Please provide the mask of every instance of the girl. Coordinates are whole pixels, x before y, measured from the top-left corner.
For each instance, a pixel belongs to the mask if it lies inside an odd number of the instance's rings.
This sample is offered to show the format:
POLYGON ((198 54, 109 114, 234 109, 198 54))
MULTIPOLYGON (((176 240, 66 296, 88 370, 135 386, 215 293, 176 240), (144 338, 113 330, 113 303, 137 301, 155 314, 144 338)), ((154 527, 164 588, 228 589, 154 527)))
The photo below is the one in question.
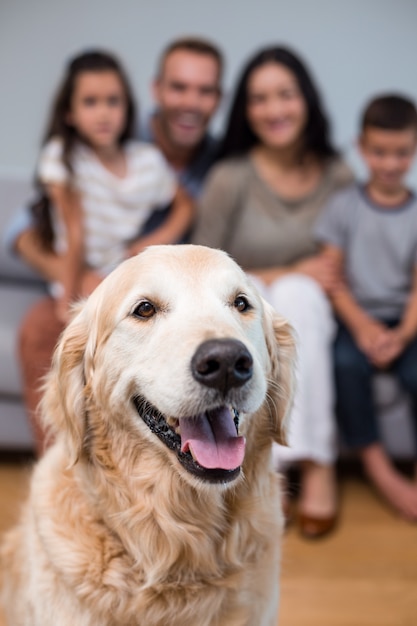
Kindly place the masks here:
POLYGON ((237 86, 221 151, 223 159, 209 176, 199 209, 198 223, 193 238, 194 242, 223 248, 250 273, 262 294, 294 326, 298 340, 298 383, 294 406, 289 422, 289 448, 279 448, 278 455, 280 462, 299 461, 301 465, 300 529, 304 536, 313 538, 324 535, 333 528, 336 518, 336 490, 334 470, 335 446, 330 350, 334 326, 329 305, 325 294, 336 278, 328 259, 316 254, 312 226, 331 193, 351 180, 351 173, 339 158, 329 139, 329 129, 316 88, 304 64, 289 50, 278 46, 261 50, 246 65, 237 86))
POLYGON ((93 270, 96 283, 127 256, 136 254, 149 245, 156 243, 173 243, 181 239, 190 227, 192 216, 192 205, 185 192, 177 187, 175 176, 155 147, 132 140, 135 123, 135 109, 131 89, 123 69, 114 57, 101 51, 92 51, 76 57, 70 63, 56 98, 37 169, 38 181, 44 193, 42 200, 34 206, 37 226, 44 246, 54 249, 62 258, 64 265, 63 282, 52 290, 57 299, 57 313, 61 321, 67 321, 70 303, 80 294, 83 275, 86 270, 93 270), (145 234, 145 225, 154 210, 162 209, 172 202, 172 209, 166 221, 153 232, 145 234))

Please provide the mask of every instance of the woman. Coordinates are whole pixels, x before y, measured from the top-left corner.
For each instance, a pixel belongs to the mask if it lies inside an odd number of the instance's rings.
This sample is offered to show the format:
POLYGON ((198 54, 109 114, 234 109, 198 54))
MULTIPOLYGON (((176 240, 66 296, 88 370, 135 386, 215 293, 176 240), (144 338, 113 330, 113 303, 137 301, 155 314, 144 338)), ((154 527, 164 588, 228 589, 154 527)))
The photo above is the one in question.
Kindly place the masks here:
POLYGON ((300 528, 303 535, 312 538, 323 536, 335 526, 337 509, 336 486, 334 466, 336 452, 330 353, 334 325, 326 294, 337 278, 329 259, 317 253, 312 234, 313 224, 332 193, 352 181, 352 175, 330 143, 328 122, 323 112, 320 97, 303 63, 289 49, 272 46, 261 51, 248 62, 238 83, 220 153, 222 160, 212 171, 208 179, 199 208, 199 215, 193 238, 194 242, 224 249, 250 273, 262 294, 293 326, 298 337, 298 384, 294 406, 289 422, 289 449, 279 447, 277 454, 280 464, 298 461, 301 468, 301 491, 299 505, 300 528))

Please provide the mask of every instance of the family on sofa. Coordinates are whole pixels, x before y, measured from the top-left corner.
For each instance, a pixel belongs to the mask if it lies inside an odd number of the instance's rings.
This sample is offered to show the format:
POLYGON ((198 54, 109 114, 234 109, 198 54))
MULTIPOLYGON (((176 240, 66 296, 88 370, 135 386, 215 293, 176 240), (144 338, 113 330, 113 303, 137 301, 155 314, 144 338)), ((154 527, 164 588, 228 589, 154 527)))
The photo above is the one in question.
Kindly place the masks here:
MULTIPOLYGON (((216 140, 209 133, 209 125, 221 99, 223 56, 215 44, 198 38, 174 40, 161 54, 153 86, 155 109, 138 131, 132 89, 123 66, 114 55, 100 49, 82 53, 69 61, 51 109, 48 127, 36 167, 37 192, 8 224, 7 247, 47 283, 47 294, 32 301, 19 324, 18 355, 25 403, 39 455, 48 443, 39 416, 40 383, 49 366, 57 339, 68 321, 72 302, 88 295, 119 262, 153 244, 185 241, 225 249, 249 274, 265 299, 292 324, 298 343, 297 388, 288 427, 288 448, 276 446, 274 460, 281 471, 295 463, 300 467, 301 489, 298 503, 300 532, 309 539, 325 536, 337 522, 338 500, 335 464, 340 444, 358 453, 368 477, 392 507, 409 520, 417 520, 417 478, 404 476, 392 461, 381 434, 373 379, 394 375, 407 393, 415 426, 417 408, 417 199, 403 181, 412 164, 417 144, 417 110, 404 94, 379 94, 367 103, 361 118, 359 149, 367 168, 367 180, 359 183, 332 142, 329 123, 319 92, 304 62, 292 50, 279 46, 265 48, 248 59, 237 82, 223 136, 216 140)), ((414 433, 405 437, 415 458, 414 433)))

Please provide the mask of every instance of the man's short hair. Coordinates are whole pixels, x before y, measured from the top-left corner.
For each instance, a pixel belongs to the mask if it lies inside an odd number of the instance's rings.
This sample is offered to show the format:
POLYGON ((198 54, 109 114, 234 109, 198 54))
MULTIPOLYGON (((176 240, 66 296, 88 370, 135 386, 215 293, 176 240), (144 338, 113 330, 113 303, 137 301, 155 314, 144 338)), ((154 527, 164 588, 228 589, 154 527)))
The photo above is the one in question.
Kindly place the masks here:
POLYGON ((224 63, 223 54, 217 46, 209 40, 197 37, 182 37, 171 42, 163 51, 159 59, 157 75, 161 77, 166 60, 169 55, 178 50, 182 50, 212 57, 218 65, 219 69, 219 79, 221 79, 224 63))
POLYGON ((400 130, 413 129, 417 131, 417 110, 415 104, 409 99, 397 94, 387 94, 375 98, 368 103, 362 115, 361 126, 362 131, 369 127, 373 127, 386 130, 400 130))

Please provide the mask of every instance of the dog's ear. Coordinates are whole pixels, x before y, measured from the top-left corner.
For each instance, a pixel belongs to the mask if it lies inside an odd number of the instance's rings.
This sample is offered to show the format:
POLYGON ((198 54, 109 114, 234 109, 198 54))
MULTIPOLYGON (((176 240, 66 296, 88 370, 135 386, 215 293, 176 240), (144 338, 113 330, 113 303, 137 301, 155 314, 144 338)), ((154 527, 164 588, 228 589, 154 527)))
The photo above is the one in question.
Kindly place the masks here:
POLYGON ((87 370, 91 367, 95 346, 95 339, 88 318, 86 305, 81 304, 77 306, 76 313, 72 320, 62 334, 54 353, 51 370, 46 379, 41 407, 42 418, 45 426, 54 438, 63 436, 68 448, 71 464, 76 463, 80 456, 82 450, 86 427, 87 370))
POLYGON ((295 343, 292 329, 289 323, 277 314, 269 303, 264 301, 264 330, 270 362, 270 371, 268 377, 268 400, 272 422, 273 438, 279 444, 286 445, 285 422, 292 404, 294 387, 295 343))

